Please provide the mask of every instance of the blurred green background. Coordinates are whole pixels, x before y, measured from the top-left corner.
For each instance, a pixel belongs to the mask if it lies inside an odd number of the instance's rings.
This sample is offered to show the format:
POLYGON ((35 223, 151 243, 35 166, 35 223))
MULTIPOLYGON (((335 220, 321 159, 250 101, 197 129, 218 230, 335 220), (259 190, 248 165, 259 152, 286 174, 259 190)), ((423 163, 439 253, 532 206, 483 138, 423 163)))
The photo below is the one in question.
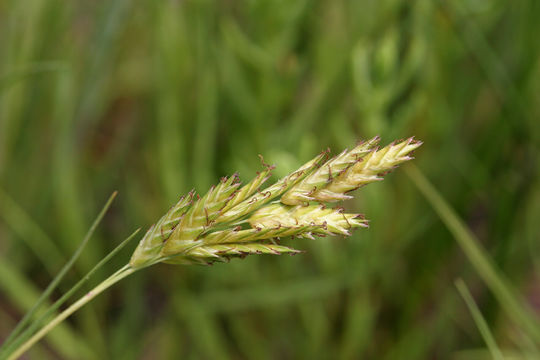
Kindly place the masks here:
MULTIPOLYGON (((385 177, 385 181, 360 189, 345 208, 367 214, 371 226, 345 239, 292 240, 288 243, 308 252, 300 256, 255 256, 209 267, 156 265, 125 280, 84 308, 27 354, 32 359, 491 359, 478 324, 453 282, 463 278, 502 353, 517 359, 539 359, 540 340, 535 311, 540 310, 540 191, 538 171, 540 161, 540 3, 535 0, 466 0, 444 1, 365 0, 126 1, 0 0, 0 339, 5 337, 72 253, 109 195, 116 189, 120 194, 75 268, 52 298, 57 298, 134 229, 150 227, 180 196, 193 188, 203 193, 222 176, 238 172, 245 182, 262 168, 257 154, 276 166, 275 177, 284 175, 329 146, 336 153, 362 139, 381 134, 383 144, 413 135, 426 142, 416 153, 417 159, 385 177)), ((93 285, 127 261, 136 241, 92 280, 93 285)))

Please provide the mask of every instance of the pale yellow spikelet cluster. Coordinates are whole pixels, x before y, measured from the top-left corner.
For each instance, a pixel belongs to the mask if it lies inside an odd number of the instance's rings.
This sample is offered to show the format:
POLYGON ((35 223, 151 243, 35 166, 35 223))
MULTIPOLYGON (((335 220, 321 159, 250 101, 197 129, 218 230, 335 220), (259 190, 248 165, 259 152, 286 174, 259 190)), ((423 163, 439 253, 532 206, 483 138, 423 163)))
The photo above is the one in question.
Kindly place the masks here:
POLYGON ((253 254, 266 254, 279 255, 288 253, 293 254, 299 253, 300 251, 289 247, 276 244, 252 243, 254 244, 237 244, 233 245, 229 244, 217 245, 205 245, 194 249, 184 256, 175 257, 164 261, 164 263, 185 265, 196 264, 206 265, 216 261, 225 262, 235 257, 244 257, 253 254))
MULTIPOLYGON (((367 227, 367 223, 361 215, 344 213, 342 208, 326 208, 321 205, 294 206, 294 207, 281 204, 272 204, 262 208, 256 212, 250 217, 249 221, 252 227, 257 228, 290 228, 300 226, 310 226, 314 227, 313 232, 320 235, 350 235, 349 230, 356 227, 367 227)), ((311 232, 305 232, 301 235, 305 237, 311 237, 311 232)))
POLYGON ((312 197, 318 201, 325 202, 331 202, 340 201, 352 198, 347 193, 369 183, 382 180, 382 176, 400 164, 413 158, 407 155, 423 144, 411 138, 407 140, 391 144, 379 150, 375 149, 368 153, 365 157, 348 168, 331 181, 327 186, 317 191, 312 197))
POLYGON ((412 158, 408 155, 422 144, 412 139, 390 144, 379 151, 376 147, 380 138, 376 137, 327 160, 327 152, 323 152, 300 168, 265 189, 260 188, 270 178, 273 167, 267 165, 252 181, 241 187, 237 175, 224 179, 200 199, 193 191, 182 199, 146 233, 129 262, 132 268, 140 268, 159 262, 175 264, 210 264, 216 261, 227 261, 231 258, 255 254, 296 254, 298 250, 275 243, 279 238, 288 237, 313 238, 317 236, 337 235, 349 236, 354 228, 367 227, 367 222, 360 214, 346 213, 341 207, 333 208, 325 204, 351 198, 347 193, 365 184, 380 180, 382 175, 401 163, 412 158))
POLYGON ((320 166, 320 162, 326 157, 326 152, 324 152, 302 166, 301 168, 289 175, 288 175, 269 187, 250 196, 247 196, 240 201, 233 207, 230 208, 217 219, 218 223, 228 222, 239 218, 256 210, 273 199, 281 195, 293 186, 295 185, 320 166))
POLYGON ((236 175, 229 178, 223 178, 217 186, 211 188, 206 195, 194 202, 190 209, 184 214, 180 222, 162 248, 161 253, 164 257, 177 254, 190 247, 192 243, 198 239, 202 233, 211 228, 217 217, 222 214, 222 210, 233 197, 235 191, 240 184, 236 175))
POLYGON ((361 143, 350 151, 345 150, 340 154, 330 159, 320 167, 284 194, 281 199, 282 203, 290 205, 299 205, 316 200, 313 196, 316 192, 325 186, 344 170, 352 165, 372 150, 379 142, 379 136, 368 141, 361 143))

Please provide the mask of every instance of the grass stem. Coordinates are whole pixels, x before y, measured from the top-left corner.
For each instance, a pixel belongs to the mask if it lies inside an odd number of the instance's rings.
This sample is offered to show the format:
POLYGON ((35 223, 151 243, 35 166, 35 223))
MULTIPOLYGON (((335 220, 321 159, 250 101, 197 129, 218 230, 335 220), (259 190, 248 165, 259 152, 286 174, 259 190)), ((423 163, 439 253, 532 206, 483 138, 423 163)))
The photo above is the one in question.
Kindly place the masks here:
POLYGON ((57 286, 74 264, 81 254, 107 211, 111 205, 117 194, 116 190, 111 195, 96 218, 75 252, 72 256, 60 271, 54 278, 33 306, 25 315, 8 337, 3 345, 4 350, 20 334, 39 308, 57 286))
POLYGON ((76 302, 54 318, 45 326, 10 354, 7 360, 15 360, 28 350, 32 346, 52 330, 60 323, 76 311, 92 300, 102 292, 137 270, 132 268, 128 265, 125 265, 120 269, 95 287, 87 293, 76 302))

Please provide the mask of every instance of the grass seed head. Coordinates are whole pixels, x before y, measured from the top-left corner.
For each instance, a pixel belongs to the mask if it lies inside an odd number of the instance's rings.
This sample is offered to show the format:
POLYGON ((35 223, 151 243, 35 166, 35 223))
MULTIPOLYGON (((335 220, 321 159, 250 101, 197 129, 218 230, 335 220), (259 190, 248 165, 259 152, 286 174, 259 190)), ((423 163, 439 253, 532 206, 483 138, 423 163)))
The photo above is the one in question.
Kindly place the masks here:
POLYGON ((195 199, 194 191, 183 198, 148 231, 133 254, 130 264, 133 268, 140 268, 158 262, 174 264, 209 264, 254 254, 296 254, 298 250, 276 244, 275 239, 292 236, 308 238, 331 235, 349 236, 354 228, 367 227, 367 222, 362 215, 345 213, 342 208, 327 207, 323 204, 352 198, 347 193, 363 185, 382 179, 382 175, 401 163, 411 159, 410 153, 422 144, 416 140, 410 139, 389 145, 379 150, 374 148, 380 139, 376 137, 326 161, 327 152, 322 153, 292 173, 266 188, 260 189, 269 178, 273 168, 267 165, 252 181, 240 188, 237 175, 222 179, 218 185, 213 187, 201 198, 195 199))

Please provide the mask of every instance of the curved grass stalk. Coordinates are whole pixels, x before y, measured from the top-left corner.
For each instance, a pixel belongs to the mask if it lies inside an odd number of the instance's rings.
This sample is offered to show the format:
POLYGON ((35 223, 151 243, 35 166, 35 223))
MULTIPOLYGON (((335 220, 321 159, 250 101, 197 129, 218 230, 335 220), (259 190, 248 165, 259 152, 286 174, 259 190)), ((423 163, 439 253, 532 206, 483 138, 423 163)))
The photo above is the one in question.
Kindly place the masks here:
POLYGON ((78 282, 67 292, 49 307, 39 318, 34 321, 18 336, 13 336, 13 341, 9 342, 5 341, 2 347, 2 351, 0 354, 0 359, 4 359, 4 355, 8 354, 29 339, 34 332, 38 330, 40 326, 44 323, 46 319, 53 315, 68 299, 88 281, 93 274, 111 259, 138 234, 139 230, 139 228, 123 241, 97 264, 78 282))
MULTIPOLYGON (((15 328, 4 342, 3 347, 8 345, 19 335, 38 309, 52 292, 67 273, 72 267, 77 259, 81 254, 94 232, 117 195, 116 191, 111 194, 111 195, 93 223, 73 255, 51 282, 33 306, 25 315, 21 321, 17 324, 15 328)), ((0 355, 4 352, 0 351, 0 355)))
POLYGON ((93 299, 114 284, 138 270, 132 268, 128 265, 126 265, 120 269, 95 287, 73 304, 54 318, 29 339, 20 346, 7 357, 7 360, 14 360, 21 356, 25 352, 33 345, 60 323, 68 317, 93 299))

